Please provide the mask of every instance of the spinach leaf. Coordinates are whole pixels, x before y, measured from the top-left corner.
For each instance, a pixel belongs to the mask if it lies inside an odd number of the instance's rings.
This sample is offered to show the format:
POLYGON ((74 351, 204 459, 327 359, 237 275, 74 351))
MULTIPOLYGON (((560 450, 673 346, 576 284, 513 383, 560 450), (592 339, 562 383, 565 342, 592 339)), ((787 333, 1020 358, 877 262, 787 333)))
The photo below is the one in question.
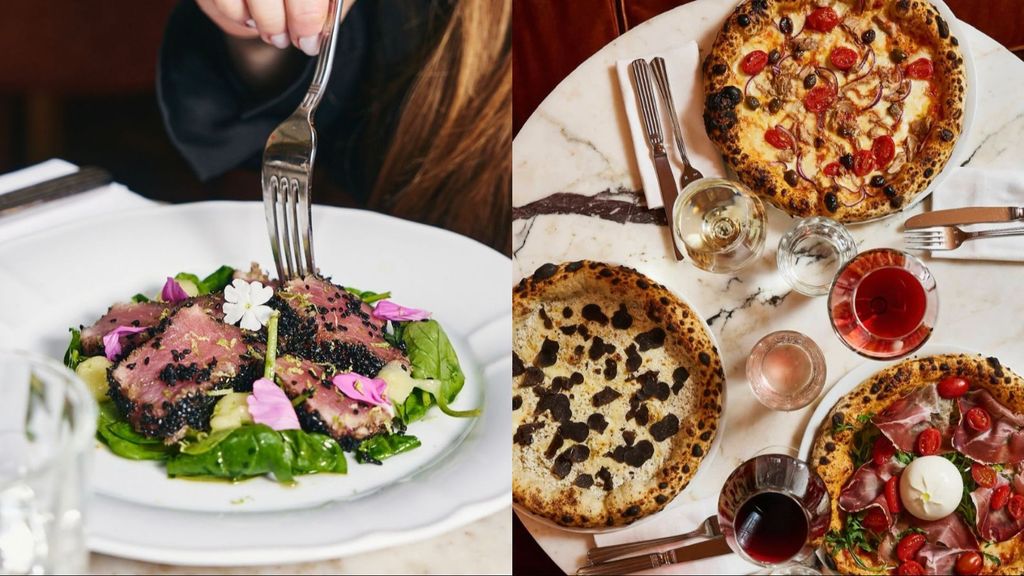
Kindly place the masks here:
MULTIPOLYGON (((444 413, 456 417, 474 417, 479 415, 479 410, 458 411, 452 410, 448 406, 456 397, 464 385, 465 376, 461 369, 456 353, 440 324, 433 320, 405 323, 402 329, 402 338, 407 348, 413 377, 419 379, 435 379, 440 381, 440 389, 433 392, 433 399, 444 413)), ((405 413, 422 417, 429 405, 423 402, 424 397, 420 396, 420 402, 424 403, 424 410, 411 406, 406 406, 405 413)), ((408 420, 402 419, 407 424, 418 418, 408 420)))
POLYGON ((180 281, 185 280, 193 284, 200 290, 200 294, 202 293, 201 282, 197 275, 190 273, 184 272, 180 272, 174 276, 174 280, 180 281))
POLYGON ((406 452, 421 446, 421 442, 414 436, 402 434, 382 434, 363 441, 356 450, 356 460, 360 463, 368 463, 381 464, 383 460, 401 453, 406 452))
POLYGON ((141 303, 150 302, 150 298, 145 295, 141 293, 138 293, 131 297, 131 301, 134 303, 141 303))
POLYGON ((235 271, 235 269, 229 266, 223 265, 201 281, 197 283, 201 294, 208 294, 222 291, 226 286, 232 282, 235 271))
POLYGON ((114 454, 125 458, 135 460, 165 460, 171 455, 173 448, 165 445, 158 439, 154 439, 143 436, 135 432, 110 403, 103 403, 100 408, 97 426, 97 438, 107 445, 114 454))
POLYGON ((289 450, 294 457, 292 470, 295 475, 308 474, 319 472, 347 473, 347 461, 338 443, 333 439, 325 435, 307 433, 301 430, 285 430, 279 432, 289 450))
POLYGON ((81 331, 75 328, 70 328, 71 338, 63 359, 64 365, 73 370, 86 358, 82 350, 81 341, 81 331))
POLYGON ((391 293, 390 291, 379 293, 371 291, 364 291, 351 287, 343 287, 346 291, 358 297, 367 304, 372 304, 378 301, 386 299, 391 297, 391 293))
POLYGON ((419 420, 424 417, 426 413, 433 404, 433 397, 429 392, 419 389, 414 389, 402 404, 395 406, 397 416, 406 424, 419 420))

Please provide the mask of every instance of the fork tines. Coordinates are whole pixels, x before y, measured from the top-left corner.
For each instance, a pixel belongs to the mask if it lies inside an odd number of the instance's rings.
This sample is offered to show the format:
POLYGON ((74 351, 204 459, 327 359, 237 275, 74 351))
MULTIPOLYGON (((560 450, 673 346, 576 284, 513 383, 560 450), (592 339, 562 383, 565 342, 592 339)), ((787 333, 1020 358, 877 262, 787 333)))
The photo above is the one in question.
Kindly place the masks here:
POLYGON ((278 270, 279 278, 286 279, 305 276, 316 272, 312 248, 311 211, 307 176, 289 175, 282 171, 268 170, 263 175, 264 203, 272 250, 278 270))
POLYGON ((927 251, 944 249, 948 232, 948 227, 935 227, 905 230, 904 238, 907 248, 914 250, 927 251))

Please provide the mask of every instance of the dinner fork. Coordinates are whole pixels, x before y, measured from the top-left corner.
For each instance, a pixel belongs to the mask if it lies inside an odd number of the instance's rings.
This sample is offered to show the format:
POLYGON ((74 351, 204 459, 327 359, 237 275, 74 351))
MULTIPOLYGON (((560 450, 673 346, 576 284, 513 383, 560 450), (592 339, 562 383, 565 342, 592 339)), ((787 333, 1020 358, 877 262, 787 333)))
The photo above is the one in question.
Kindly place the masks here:
POLYGON ((622 556, 662 545, 686 541, 694 538, 703 537, 711 538, 721 535, 718 516, 710 516, 703 521, 699 527, 689 532, 681 534, 636 542, 592 548, 587 552, 587 559, 592 564, 603 562, 622 556))
POLYGON ((955 226, 936 227, 907 230, 904 236, 908 248, 915 250, 925 250, 930 251, 953 250, 957 248, 966 241, 982 238, 1013 236, 1019 236, 1024 235, 1024 228, 1008 228, 967 232, 955 226))
POLYGON ((279 278, 283 280, 317 273, 313 254, 310 190, 316 151, 317 134, 314 125, 314 115, 326 89, 331 73, 337 36, 336 32, 343 0, 330 0, 326 19, 320 38, 320 50, 313 78, 306 95, 295 111, 275 129, 268 139, 263 156, 261 179, 268 231, 279 278))
POLYGON ((675 143, 683 165, 683 172, 680 178, 680 190, 685 189, 687 185, 695 180, 705 177, 702 173, 693 167, 688 158, 677 113, 677 109, 674 102, 669 82, 666 64, 662 57, 654 57, 651 62, 654 77, 663 101, 667 105, 675 143))

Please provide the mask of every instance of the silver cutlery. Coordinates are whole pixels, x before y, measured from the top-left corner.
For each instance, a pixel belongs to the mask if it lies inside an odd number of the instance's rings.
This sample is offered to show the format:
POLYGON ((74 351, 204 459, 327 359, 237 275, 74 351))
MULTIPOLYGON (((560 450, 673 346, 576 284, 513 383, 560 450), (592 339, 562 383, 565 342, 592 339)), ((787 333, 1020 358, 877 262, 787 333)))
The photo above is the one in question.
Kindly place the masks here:
POLYGON ((662 57, 654 57, 651 62, 654 77, 663 101, 667 106, 673 132, 674 140, 683 165, 683 172, 680 178, 680 191, 690 183, 705 176, 693 167, 688 158, 677 113, 677 111, 672 94, 665 61, 662 57))
POLYGON ((954 226, 945 226, 910 230, 905 232, 904 237, 908 248, 915 250, 939 251, 946 250, 954 250, 967 241, 985 238, 1013 236, 1024 236, 1024 227, 968 232, 954 226))
POLYGON ((592 548, 588 551, 587 558, 592 563, 604 562, 618 557, 663 545, 681 542, 700 537, 710 538, 722 535, 717 516, 710 516, 703 521, 699 527, 687 533, 629 543, 592 548))
POLYGON ((70 196, 97 188, 109 184, 112 180, 111 175, 106 171, 98 167, 86 166, 73 173, 45 181, 0 195, 0 215, 11 212, 40 203, 70 196))
POLYGON ((961 208, 933 211, 913 216, 905 222, 905 229, 923 228, 935 226, 958 225, 981 223, 1011 222, 1018 220, 1024 220, 1024 207, 966 207, 961 208))
MULTIPOLYGON (((632 78, 647 140, 651 150, 651 154, 658 180, 665 213, 667 217, 670 231, 673 225, 672 213, 675 200, 678 194, 667 156, 656 100, 650 77, 650 67, 644 59, 636 59, 631 64, 632 78)), ((673 238, 671 242, 677 260, 684 259, 673 238)))
POLYGON ((667 565, 691 561, 731 553, 730 549, 724 537, 719 536, 715 538, 669 550, 665 552, 659 552, 581 567, 575 572, 579 576, 617 575, 652 569, 667 565))
POLYGON ((314 116, 330 78, 337 35, 337 26, 343 0, 330 0, 328 14, 320 38, 320 50, 314 75, 306 95, 294 113, 277 127, 268 139, 263 156, 261 178, 268 231, 279 278, 284 280, 316 273, 312 243, 312 231, 310 190, 315 159, 317 134, 314 125, 314 116))

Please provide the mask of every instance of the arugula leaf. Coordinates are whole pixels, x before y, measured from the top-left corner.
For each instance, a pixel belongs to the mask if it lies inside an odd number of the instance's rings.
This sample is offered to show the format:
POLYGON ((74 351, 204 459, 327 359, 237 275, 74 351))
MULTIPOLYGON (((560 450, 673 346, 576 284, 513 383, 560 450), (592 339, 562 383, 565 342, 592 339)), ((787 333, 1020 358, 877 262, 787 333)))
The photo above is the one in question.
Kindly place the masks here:
POLYGON ((866 412, 868 413, 861 414, 857 416, 857 420, 861 423, 864 424, 868 422, 876 415, 872 412, 866 412))
POLYGON ((868 425, 861 428, 854 436, 851 448, 851 457, 855 468, 859 468, 863 464, 869 461, 872 457, 873 446, 875 441, 881 432, 873 425, 868 425))
MULTIPOLYGON (((454 417, 474 417, 479 415, 479 410, 457 411, 448 407, 462 389, 465 381, 465 376, 461 369, 457 355, 447 336, 439 324, 433 320, 416 322, 407 322, 402 329, 402 337, 407 349, 413 377, 419 379, 435 379, 441 382, 438 391, 431 390, 433 398, 444 413, 454 417)), ((402 419, 407 424, 412 421, 402 419)), ((415 413, 419 410, 406 410, 415 413)))
POLYGON ((997 556, 987 552, 982 551, 982 555, 987 559, 992 562, 997 566, 1001 566, 1001 559, 997 556))
POLYGON ((150 302, 150 298, 145 295, 141 293, 138 293, 131 297, 131 301, 134 303, 141 303, 150 302))
POLYGON ((378 301, 390 298, 392 293, 390 291, 379 293, 371 291, 364 291, 351 287, 343 287, 346 291, 358 297, 367 304, 372 304, 378 301))
POLYGON ((895 456, 897 460, 902 464, 907 465, 914 459, 914 455, 911 453, 898 450, 895 456))
POLYGON ((888 566, 868 566, 860 556, 860 552, 871 554, 877 550, 878 536, 867 530, 862 523, 863 513, 848 515, 842 531, 833 530, 826 534, 824 542, 826 547, 830 554, 834 554, 845 549, 858 566, 865 570, 873 572, 884 572, 888 566))
POLYGON ((941 455, 946 459, 953 463, 962 476, 963 484, 963 491, 961 499, 956 510, 966 521, 973 531, 976 525, 976 516, 977 512, 970 493, 976 489, 976 484, 971 473, 972 461, 964 455, 958 452, 952 452, 941 455))
POLYGON ((844 422, 842 423, 833 423, 832 430, 833 434, 838 434, 845 431, 852 430, 853 426, 850 424, 844 422))
POLYGON ((208 294, 222 291, 226 286, 232 282, 235 273, 235 269, 229 266, 223 265, 215 271, 197 283, 201 294, 208 294))
POLYGON ((69 328, 71 334, 71 338, 63 359, 64 365, 73 370, 86 358, 82 350, 81 339, 81 331, 75 328, 69 328))
POLYGON ((383 460, 401 453, 406 452, 421 446, 421 442, 414 436, 402 434, 385 434, 372 437, 362 442, 356 450, 356 460, 360 463, 368 463, 381 464, 383 460))

